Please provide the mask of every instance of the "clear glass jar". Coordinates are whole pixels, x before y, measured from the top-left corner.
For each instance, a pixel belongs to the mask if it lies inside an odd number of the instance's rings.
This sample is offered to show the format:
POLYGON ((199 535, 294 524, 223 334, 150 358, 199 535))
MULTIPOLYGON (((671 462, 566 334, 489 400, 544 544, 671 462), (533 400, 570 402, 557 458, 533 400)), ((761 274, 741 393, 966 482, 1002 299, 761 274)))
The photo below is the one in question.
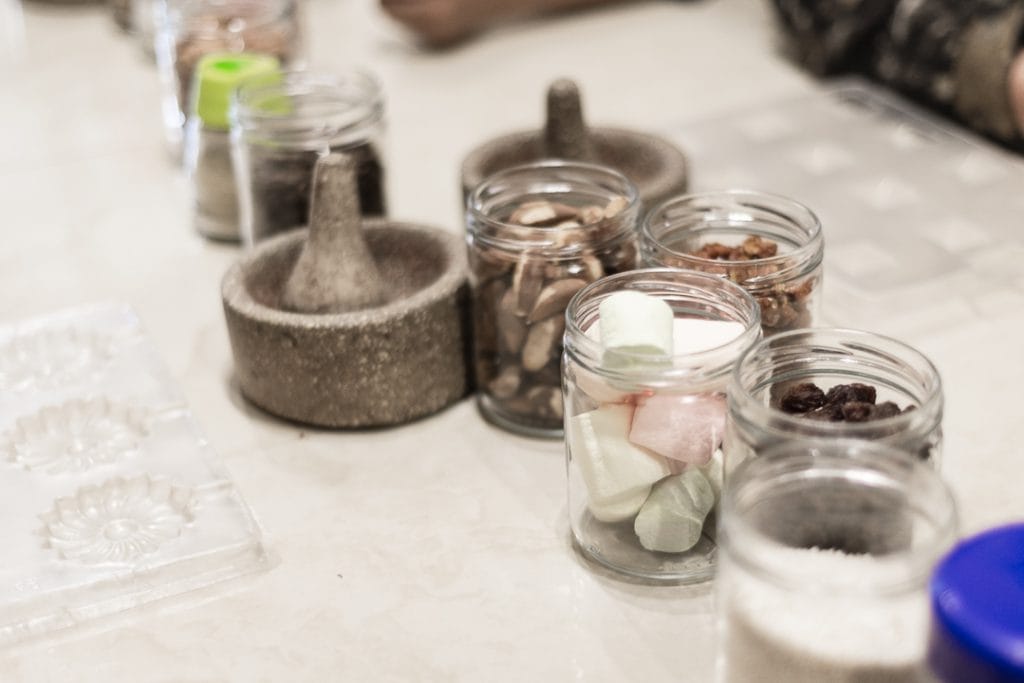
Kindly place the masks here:
POLYGON ((758 304, 742 288, 718 276, 674 269, 646 269, 612 275, 589 285, 573 298, 567 310, 563 374, 569 510, 572 533, 581 552, 619 572, 658 581, 695 582, 710 578, 714 569, 716 512, 723 474, 722 439, 726 411, 725 392, 734 363, 761 335, 758 304), (620 351, 609 357, 600 340, 601 304, 611 296, 624 291, 640 292, 666 302, 673 312, 675 354, 652 363, 649 356, 632 357, 620 351))
MULTIPOLYGON (((879 440, 916 455, 937 470, 941 461, 943 400, 941 380, 937 369, 923 354, 902 342, 874 333, 846 329, 820 328, 782 333, 766 339, 748 351, 735 368, 729 392, 729 413, 724 447, 729 469, 773 444, 795 438, 811 437, 879 440), (900 412, 879 412, 869 421, 831 420, 838 415, 809 415, 814 409, 826 413, 836 409, 827 405, 800 413, 792 409, 813 406, 817 401, 799 387, 809 382, 826 394, 831 388, 837 395, 844 393, 835 386, 859 384, 874 388, 874 403, 880 411, 888 401, 900 412)), ((866 408, 855 404, 847 412, 866 408)))
POLYGON ((284 65, 292 65, 300 58, 302 49, 302 34, 297 0, 173 0, 153 7, 157 12, 156 56, 164 92, 163 115, 168 141, 176 148, 180 147, 195 67, 201 58, 207 54, 223 52, 247 52, 274 56, 284 65))
POLYGON ((504 429, 532 436, 557 437, 562 435, 563 419, 560 364, 566 305, 579 288, 606 275, 635 268, 637 257, 636 230, 640 207, 637 189, 627 178, 612 169, 584 163, 548 160, 508 169, 486 178, 468 197, 466 211, 467 243, 473 301, 474 360, 478 405, 483 417, 504 429), (552 218, 531 226, 539 216, 526 215, 533 206, 552 218))
POLYGON ((303 71, 284 73, 280 83, 244 85, 238 90, 232 116, 232 145, 240 203, 243 239, 250 245, 263 239, 307 224, 313 169, 318 158, 331 152, 345 152, 356 159, 360 205, 363 215, 381 216, 386 213, 384 154, 384 97, 377 80, 366 72, 355 71, 334 75, 303 71))
POLYGON ((794 440, 775 447, 744 463, 730 475, 724 497, 719 532, 720 554, 716 579, 717 679, 721 683, 761 683, 767 680, 806 683, 829 681, 914 683, 928 680, 924 665, 929 618, 927 583, 932 567, 957 537, 957 517, 952 493, 935 472, 911 455, 881 443, 839 440, 828 441, 794 440))
POLYGON ((641 244, 644 262, 648 266, 676 267, 721 275, 745 288, 759 302, 765 337, 786 330, 812 326, 820 308, 824 242, 820 222, 813 212, 801 204, 786 198, 758 192, 734 190, 687 195, 668 200, 648 212, 641 229, 641 244))

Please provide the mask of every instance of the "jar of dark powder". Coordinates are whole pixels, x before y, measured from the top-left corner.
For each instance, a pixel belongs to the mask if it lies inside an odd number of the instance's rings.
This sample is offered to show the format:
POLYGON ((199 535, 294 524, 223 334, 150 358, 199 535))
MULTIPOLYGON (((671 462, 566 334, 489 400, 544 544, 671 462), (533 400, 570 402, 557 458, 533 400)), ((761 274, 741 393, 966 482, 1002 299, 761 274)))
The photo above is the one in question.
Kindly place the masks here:
POLYGON ((636 229, 640 208, 637 188, 619 172, 601 166, 565 161, 544 161, 504 170, 484 180, 468 197, 466 211, 467 240, 473 298, 475 373, 480 411, 486 419, 508 430, 536 436, 561 436, 563 424, 560 366, 566 307, 571 297, 587 284, 608 274, 634 269, 637 260, 636 229))
POLYGON ((185 164, 192 187, 195 227, 202 234, 211 238, 235 241, 240 240, 238 202, 232 163, 228 112, 234 90, 243 82, 272 82, 279 79, 279 63, 273 56, 244 53, 215 53, 202 57, 196 70, 195 87, 186 137, 185 164))
POLYGON ((899 341, 874 333, 845 329, 817 328, 785 332, 766 339, 748 351, 736 366, 729 390, 729 415, 725 444, 726 459, 729 468, 777 443, 795 438, 853 439, 882 441, 915 455, 936 469, 941 460, 943 400, 941 380, 937 368, 919 351, 899 341))
POLYGON ((204 55, 225 52, 250 52, 274 56, 284 65, 290 65, 300 57, 302 46, 298 0, 176 0, 163 3, 159 8, 156 48, 158 65, 164 89, 164 122, 169 141, 173 144, 181 138, 195 67, 204 55))
POLYGON ((880 443, 837 440, 815 442, 797 439, 777 446, 746 462, 730 474, 722 503, 716 596, 719 683, 856 681, 866 683, 922 683, 928 680, 925 663, 929 618, 927 585, 933 566, 957 538, 957 516, 952 493, 936 472, 913 455, 880 443))
POLYGON ((278 84, 243 85, 237 93, 232 122, 232 144, 240 203, 243 239, 249 244, 307 224, 313 168, 318 157, 331 152, 344 152, 356 160, 359 199, 363 216, 383 216, 386 212, 383 151, 384 123, 384 101, 381 89, 375 78, 365 72, 355 71, 335 75, 304 71, 284 73, 278 84))
POLYGON ((788 329, 812 327, 819 308, 824 244, 820 222, 812 211, 796 201, 766 193, 736 190, 686 195, 671 199, 651 209, 641 228, 641 241, 644 263, 650 266, 666 266, 711 273, 725 277, 745 288, 755 297, 762 309, 762 321, 765 337, 788 329))

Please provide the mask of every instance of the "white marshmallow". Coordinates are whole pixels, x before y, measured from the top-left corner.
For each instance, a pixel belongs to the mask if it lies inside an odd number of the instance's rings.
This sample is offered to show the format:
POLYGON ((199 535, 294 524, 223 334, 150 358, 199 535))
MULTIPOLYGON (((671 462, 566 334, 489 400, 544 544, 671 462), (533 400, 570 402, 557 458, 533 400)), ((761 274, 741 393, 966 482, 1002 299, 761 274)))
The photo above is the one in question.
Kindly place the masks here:
POLYGON ((705 520, 715 502, 715 492, 705 475, 698 468, 690 468, 681 474, 656 483, 635 519, 634 528, 642 546, 648 550, 662 552, 683 552, 693 547, 700 539, 705 520))
POLYGON ((609 296, 599 305, 600 339, 605 351, 602 363, 619 367, 636 360, 624 358, 624 354, 640 354, 664 357, 664 361, 673 354, 673 327, 674 315, 670 306, 659 298, 634 291, 620 291, 609 296))
POLYGON ((633 406, 609 404, 592 411, 572 417, 567 421, 568 431, 567 437, 572 459, 577 465, 588 492, 590 510, 601 521, 617 521, 635 514, 646 499, 648 491, 653 483, 669 475, 671 471, 664 459, 630 443, 628 437, 633 414, 633 406))

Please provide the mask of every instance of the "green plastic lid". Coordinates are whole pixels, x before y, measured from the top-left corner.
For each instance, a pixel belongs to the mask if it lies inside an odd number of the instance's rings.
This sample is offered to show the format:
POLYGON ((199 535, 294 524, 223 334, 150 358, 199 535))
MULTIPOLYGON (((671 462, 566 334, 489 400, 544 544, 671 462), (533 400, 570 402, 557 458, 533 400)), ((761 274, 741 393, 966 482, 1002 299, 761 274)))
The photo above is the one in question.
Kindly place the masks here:
POLYGON ((229 123, 228 114, 232 93, 241 83, 256 80, 264 80, 269 84, 277 82, 281 79, 280 63, 276 57, 261 54, 247 53, 214 53, 203 56, 197 65, 195 75, 197 82, 196 113, 205 126, 227 130, 229 123))

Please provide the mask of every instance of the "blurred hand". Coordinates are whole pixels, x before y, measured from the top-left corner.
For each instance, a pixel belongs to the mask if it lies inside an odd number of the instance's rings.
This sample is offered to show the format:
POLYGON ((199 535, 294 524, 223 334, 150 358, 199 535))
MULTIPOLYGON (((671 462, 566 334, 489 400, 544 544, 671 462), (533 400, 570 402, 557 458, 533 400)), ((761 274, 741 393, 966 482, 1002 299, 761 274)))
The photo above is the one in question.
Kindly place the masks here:
POLYGON ((419 36, 429 44, 437 46, 448 44, 464 38, 482 28, 487 21, 488 7, 494 5, 493 10, 499 10, 502 4, 501 0, 494 2, 490 0, 379 0, 385 12, 419 36))
POLYGON ((1021 51, 1012 63, 1009 71, 1008 80, 1008 84, 1011 106, 1015 116, 1018 132, 1024 137, 1024 51, 1021 51))

